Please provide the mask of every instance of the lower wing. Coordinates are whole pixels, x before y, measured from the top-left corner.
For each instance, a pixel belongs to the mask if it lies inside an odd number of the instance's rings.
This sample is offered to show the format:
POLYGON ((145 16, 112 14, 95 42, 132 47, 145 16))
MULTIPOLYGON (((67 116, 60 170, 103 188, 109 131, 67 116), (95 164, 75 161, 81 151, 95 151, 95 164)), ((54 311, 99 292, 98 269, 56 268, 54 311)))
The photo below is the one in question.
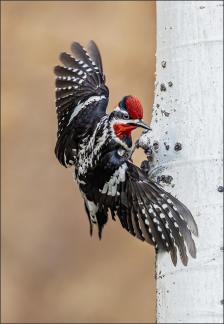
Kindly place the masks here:
POLYGON ((140 168, 127 161, 122 164, 111 176, 100 189, 95 191, 94 200, 97 207, 97 212, 96 216, 100 234, 107 219, 107 213, 110 208, 113 217, 117 215, 122 225, 127 231, 141 240, 152 244, 159 250, 164 250, 170 253, 173 264, 176 265, 177 261, 177 248, 183 264, 187 265, 188 261, 187 248, 190 254, 194 259, 196 256, 196 249, 192 234, 198 236, 198 231, 197 226, 191 213, 185 205, 152 181, 147 178, 140 168))

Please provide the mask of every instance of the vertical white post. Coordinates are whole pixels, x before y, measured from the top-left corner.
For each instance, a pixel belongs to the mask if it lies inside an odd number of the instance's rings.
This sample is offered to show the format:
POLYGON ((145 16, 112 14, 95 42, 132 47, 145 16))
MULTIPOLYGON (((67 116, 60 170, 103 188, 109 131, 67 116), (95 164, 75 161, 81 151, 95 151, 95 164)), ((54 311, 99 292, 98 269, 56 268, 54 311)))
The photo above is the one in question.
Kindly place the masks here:
POLYGON ((159 253, 157 257, 157 323, 223 323, 223 290, 222 286, 223 230, 222 203, 223 199, 222 156, 223 120, 222 95, 223 91, 222 76, 222 56, 223 22, 222 15, 223 1, 157 1, 157 37, 156 70, 157 74, 151 138, 159 143, 155 157, 155 167, 159 166, 164 168, 155 168, 156 175, 170 175, 171 184, 164 184, 164 188, 169 191, 185 204, 191 211, 198 225, 199 237, 195 239, 197 250, 197 259, 190 259, 187 267, 182 266, 179 258, 176 269, 173 265, 167 253, 159 253))

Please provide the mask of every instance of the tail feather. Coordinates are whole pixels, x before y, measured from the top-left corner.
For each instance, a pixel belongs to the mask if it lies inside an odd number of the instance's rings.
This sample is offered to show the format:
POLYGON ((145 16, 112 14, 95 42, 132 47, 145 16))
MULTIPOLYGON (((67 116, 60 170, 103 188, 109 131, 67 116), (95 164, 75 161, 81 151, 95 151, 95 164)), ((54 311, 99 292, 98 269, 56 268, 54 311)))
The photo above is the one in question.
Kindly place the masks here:
POLYGON ((98 227, 98 234, 100 240, 102 237, 102 231, 104 226, 107 222, 108 217, 107 208, 106 211, 103 207, 103 209, 98 211, 96 214, 97 221, 98 227))

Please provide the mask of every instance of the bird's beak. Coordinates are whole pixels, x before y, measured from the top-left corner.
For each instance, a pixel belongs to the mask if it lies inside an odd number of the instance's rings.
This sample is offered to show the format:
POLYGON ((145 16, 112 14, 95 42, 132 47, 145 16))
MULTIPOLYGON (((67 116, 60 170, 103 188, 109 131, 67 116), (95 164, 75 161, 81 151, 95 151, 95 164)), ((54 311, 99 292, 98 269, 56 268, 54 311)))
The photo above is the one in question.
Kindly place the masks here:
POLYGON ((131 125, 135 125, 136 127, 140 127, 148 130, 152 130, 151 129, 142 119, 137 119, 139 120, 133 120, 127 124, 131 125))

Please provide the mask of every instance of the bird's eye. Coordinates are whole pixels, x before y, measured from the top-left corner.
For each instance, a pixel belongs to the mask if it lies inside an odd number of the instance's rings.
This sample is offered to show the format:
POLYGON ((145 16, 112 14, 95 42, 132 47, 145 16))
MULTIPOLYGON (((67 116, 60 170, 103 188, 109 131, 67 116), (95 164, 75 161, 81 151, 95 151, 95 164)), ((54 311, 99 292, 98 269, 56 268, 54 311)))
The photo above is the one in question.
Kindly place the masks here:
POLYGON ((123 118, 125 119, 129 119, 129 114, 126 112, 123 113, 123 118))

